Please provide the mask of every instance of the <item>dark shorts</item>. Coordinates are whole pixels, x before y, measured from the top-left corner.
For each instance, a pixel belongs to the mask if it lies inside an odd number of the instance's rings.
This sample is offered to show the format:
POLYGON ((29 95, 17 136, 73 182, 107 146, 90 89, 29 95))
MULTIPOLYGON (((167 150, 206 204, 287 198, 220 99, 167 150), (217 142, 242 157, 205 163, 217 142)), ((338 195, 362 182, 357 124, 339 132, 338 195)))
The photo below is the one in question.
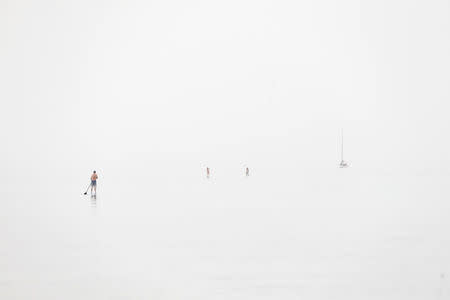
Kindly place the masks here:
POLYGON ((91 183, 92 186, 96 186, 96 180, 92 180, 91 183))

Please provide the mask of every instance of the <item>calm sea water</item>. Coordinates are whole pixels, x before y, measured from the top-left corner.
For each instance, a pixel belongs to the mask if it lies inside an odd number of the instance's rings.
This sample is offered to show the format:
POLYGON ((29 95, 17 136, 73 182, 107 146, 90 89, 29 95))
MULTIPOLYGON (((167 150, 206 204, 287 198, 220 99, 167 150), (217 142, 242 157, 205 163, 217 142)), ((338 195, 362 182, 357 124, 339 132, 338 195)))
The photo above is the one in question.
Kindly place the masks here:
POLYGON ((28 176, 20 179, 11 179, 3 193, 0 212, 0 299, 9 299, 288 299, 448 299, 450 295, 450 201, 446 176, 417 174, 373 173, 351 168, 344 170, 335 169, 313 173, 272 173, 254 172, 247 178, 241 174, 213 174, 209 181, 200 174, 156 177, 143 174, 129 176, 100 174, 97 198, 82 195, 85 182, 61 176, 44 184, 38 177, 28 176))

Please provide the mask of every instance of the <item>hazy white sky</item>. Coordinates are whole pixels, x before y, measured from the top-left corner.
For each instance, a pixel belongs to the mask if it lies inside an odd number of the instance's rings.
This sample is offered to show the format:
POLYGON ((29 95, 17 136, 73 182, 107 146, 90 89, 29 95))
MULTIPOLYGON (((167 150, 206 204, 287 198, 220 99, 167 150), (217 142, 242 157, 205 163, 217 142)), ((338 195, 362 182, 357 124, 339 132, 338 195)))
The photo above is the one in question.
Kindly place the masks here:
POLYGON ((384 161, 424 167, 431 165, 448 169, 450 165, 449 121, 450 79, 450 4, 448 0, 418 1, 334 1, 330 0, 314 1, 97 1, 12 1, 0 0, 0 88, 1 161, 8 173, 20 166, 63 165, 101 168, 106 161, 146 158, 198 162, 199 167, 222 160, 251 165, 311 163, 329 165, 339 163, 339 134, 341 126, 346 130, 347 159, 357 166, 375 166, 384 161))
POLYGON ((0 0, 0 267, 0 299, 112 299, 127 298, 168 299, 270 299, 351 299, 435 299, 449 296, 450 259, 448 181, 450 174, 450 0, 292 0, 164 1, 122 0, 0 0), (99 172, 99 200, 84 195, 93 168, 99 172), (345 129, 346 159, 352 167, 338 170, 341 128, 345 129), (205 180, 204 167, 212 169, 212 180, 205 180), (244 167, 249 166, 251 177, 244 177, 244 167))

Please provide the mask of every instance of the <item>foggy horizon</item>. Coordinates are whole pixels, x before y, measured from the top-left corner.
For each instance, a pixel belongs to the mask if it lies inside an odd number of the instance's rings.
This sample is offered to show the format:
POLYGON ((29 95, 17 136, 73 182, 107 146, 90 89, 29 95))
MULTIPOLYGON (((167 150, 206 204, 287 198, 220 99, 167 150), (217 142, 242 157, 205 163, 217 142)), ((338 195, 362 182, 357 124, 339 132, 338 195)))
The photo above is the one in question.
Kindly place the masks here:
POLYGON ((0 138, 0 176, 2 191, 0 215, 0 299, 261 299, 447 299, 450 294, 450 241, 448 235, 450 160, 450 117, 450 2, 446 0, 382 1, 331 0, 311 1, 272 0, 214 1, 62 1, 0 0, 0 138), (94 169, 98 174, 98 196, 84 195, 94 169), (350 167, 341 169, 341 129, 344 133, 344 158, 350 167), (206 167, 212 170, 207 180, 206 167))

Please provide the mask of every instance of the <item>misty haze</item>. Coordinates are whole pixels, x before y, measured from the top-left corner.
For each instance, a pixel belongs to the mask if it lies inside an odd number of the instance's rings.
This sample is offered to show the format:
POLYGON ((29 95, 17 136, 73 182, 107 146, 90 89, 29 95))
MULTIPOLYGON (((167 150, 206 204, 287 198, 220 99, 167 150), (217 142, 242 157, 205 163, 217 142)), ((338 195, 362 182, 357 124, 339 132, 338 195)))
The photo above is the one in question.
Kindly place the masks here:
POLYGON ((335 0, 147 1, 61 1, 0 0, 0 298, 9 300, 188 299, 196 300, 243 299, 441 300, 450 298, 450 141, 450 2, 446 0, 378 1, 335 0))

